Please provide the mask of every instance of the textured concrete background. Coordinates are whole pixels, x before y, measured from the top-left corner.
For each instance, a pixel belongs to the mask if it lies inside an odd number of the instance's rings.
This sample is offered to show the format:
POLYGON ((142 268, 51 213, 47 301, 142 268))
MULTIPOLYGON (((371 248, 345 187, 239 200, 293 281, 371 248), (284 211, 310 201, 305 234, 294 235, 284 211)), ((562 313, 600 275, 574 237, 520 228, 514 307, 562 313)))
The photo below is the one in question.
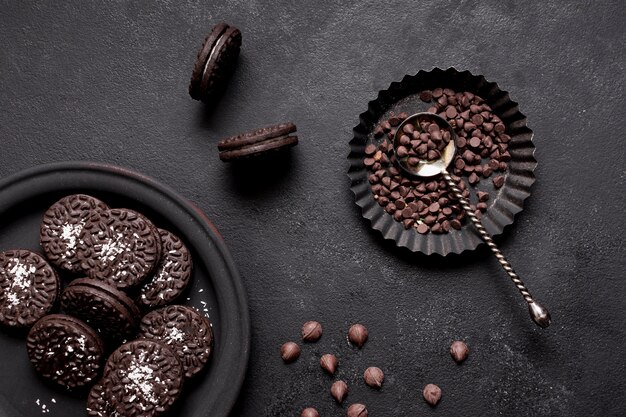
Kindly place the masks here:
POLYGON ((0 177, 45 162, 83 159, 119 164, 157 178, 193 200, 215 221, 234 255, 247 286, 253 329, 251 365, 235 416, 296 416, 304 406, 316 406, 324 416, 343 416, 328 394, 331 381, 316 365, 320 353, 335 352, 341 360, 338 375, 351 385, 348 402, 366 402, 372 416, 444 415, 561 416, 620 416, 626 411, 625 249, 626 158, 623 134, 626 103, 624 92, 626 7, 623 2, 523 2, 435 0, 386 2, 370 1, 347 5, 343 2, 180 1, 156 2, 41 2, 0 0, 0 177), (498 82, 519 104, 535 134, 538 180, 522 214, 498 242, 538 299, 551 309, 553 326, 540 331, 530 321, 518 294, 485 249, 462 256, 432 259, 396 250, 370 230, 353 203, 346 178, 348 142, 366 104, 392 81, 434 66, 464 68, 498 82), (197 48, 213 23, 228 21, 243 30, 243 54, 227 94, 212 114, 187 96, 187 85, 197 48), (289 120, 296 122, 301 143, 282 164, 245 170, 220 163, 215 142, 221 137, 265 125, 289 120), (284 367, 276 351, 282 342, 298 337, 300 324, 309 319, 319 320, 326 330, 321 342, 306 346, 298 363, 284 367), (361 352, 347 346, 343 333, 355 320, 368 325, 372 339, 361 352), (365 366, 379 365, 388 375, 383 390, 375 393, 360 382, 365 366), (466 339, 472 351, 469 361, 459 367, 450 359, 446 349, 454 338, 466 339), (444 395, 440 405, 432 411, 421 399, 421 388, 430 381, 441 385, 444 395))

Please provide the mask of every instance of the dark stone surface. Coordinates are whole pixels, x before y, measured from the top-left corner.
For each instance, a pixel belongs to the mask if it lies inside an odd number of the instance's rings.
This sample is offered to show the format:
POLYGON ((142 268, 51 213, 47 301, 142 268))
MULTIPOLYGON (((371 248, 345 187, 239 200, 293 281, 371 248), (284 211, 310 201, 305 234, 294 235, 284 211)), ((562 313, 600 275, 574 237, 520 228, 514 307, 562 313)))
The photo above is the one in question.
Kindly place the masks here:
POLYGON ((340 357, 338 375, 351 385, 347 403, 366 402, 372 416, 438 415, 619 416, 626 410, 624 270, 626 158, 623 134, 626 16, 623 2, 467 2, 443 1, 380 3, 311 2, 295 6, 292 2, 218 1, 205 4, 190 1, 138 2, 0 2, 0 176, 45 162, 81 159, 120 164, 157 178, 193 200, 213 219, 232 251, 247 285, 253 328, 252 353, 247 381, 235 416, 295 416, 306 406, 318 407, 322 415, 343 415, 328 393, 332 380, 319 369, 318 356, 329 351, 340 357), (464 68, 498 82, 520 105, 535 133, 538 180, 524 211, 498 242, 539 300, 552 310, 553 326, 543 332, 531 323, 519 296, 486 249, 451 258, 427 258, 397 251, 369 229, 353 203, 346 175, 347 144, 367 102, 392 81, 433 66, 464 68), (243 32, 242 56, 226 95, 212 114, 188 96, 187 87, 196 51, 212 25, 222 19, 237 25, 243 32), (291 120, 297 124, 301 142, 289 157, 246 167, 225 165, 218 160, 216 144, 220 138, 256 127, 291 120), (326 330, 320 343, 304 346, 301 358, 289 367, 282 364, 278 349, 284 341, 298 338, 301 323, 311 318, 320 321, 326 330), (367 324, 371 339, 361 352, 348 347, 344 333, 355 320, 367 324), (367 388, 360 379, 367 365, 383 368, 387 379, 380 393, 367 388), (454 363, 446 350, 455 338, 467 340, 471 357, 461 366, 454 363), (442 402, 433 411, 420 399, 423 385, 436 382, 443 390, 442 402))

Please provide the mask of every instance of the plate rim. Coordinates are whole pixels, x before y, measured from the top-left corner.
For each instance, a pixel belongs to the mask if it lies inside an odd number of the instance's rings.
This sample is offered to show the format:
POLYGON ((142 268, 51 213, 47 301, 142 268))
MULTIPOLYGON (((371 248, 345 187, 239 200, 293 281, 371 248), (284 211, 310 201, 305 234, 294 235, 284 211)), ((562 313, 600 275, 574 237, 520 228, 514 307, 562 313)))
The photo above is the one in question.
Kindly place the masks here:
MULTIPOLYGON (((215 294, 221 306, 229 307, 230 315, 224 315, 220 310, 220 324, 226 319, 229 327, 237 329, 227 339, 222 334, 224 350, 231 360, 229 365, 217 370, 218 379, 227 381, 214 397, 217 401, 201 411, 203 416, 228 416, 236 404, 243 386, 249 362, 251 341, 251 328, 248 298, 242 278, 228 249, 220 233, 205 213, 195 204, 168 186, 146 175, 127 168, 105 163, 86 161, 65 161, 39 165, 16 172, 0 179, 0 214, 20 204, 2 199, 2 195, 11 190, 22 188, 30 181, 51 175, 76 175, 82 172, 116 177, 123 181, 132 181, 149 192, 156 193, 172 203, 192 218, 195 224, 201 226, 203 234, 207 235, 221 258, 230 278, 218 283, 209 279, 214 288, 223 288, 226 284, 231 285, 223 291, 215 294), (239 349, 232 348, 239 345, 239 349)), ((36 197, 39 193, 25 190, 23 200, 36 197)), ((64 187, 71 188, 67 185, 59 185, 59 191, 64 187)), ((124 191, 119 191, 120 196, 124 196, 124 191)))

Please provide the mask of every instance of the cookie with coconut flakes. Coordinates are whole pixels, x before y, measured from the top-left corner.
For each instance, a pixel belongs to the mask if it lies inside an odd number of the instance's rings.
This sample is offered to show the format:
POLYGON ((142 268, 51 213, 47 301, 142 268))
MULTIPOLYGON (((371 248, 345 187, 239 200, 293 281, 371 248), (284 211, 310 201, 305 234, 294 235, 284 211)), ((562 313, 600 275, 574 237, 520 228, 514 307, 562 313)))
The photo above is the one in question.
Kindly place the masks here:
POLYGON ((87 404, 92 413, 88 415, 99 415, 92 410, 113 408, 121 416, 153 417, 162 415, 168 411, 181 393, 183 381, 183 373, 181 364, 169 347, 155 341, 138 339, 122 345, 111 354, 105 366, 103 377, 97 386, 99 390, 93 393, 94 401, 87 404), (100 399, 96 398, 100 393, 100 399))
POLYGON ((0 253, 0 323, 10 327, 19 328, 29 327, 52 310, 59 296, 60 286, 59 278, 55 271, 41 255, 27 250, 11 250, 0 253))
POLYGON ((162 258, 153 276, 144 282, 140 289, 139 295, 136 300, 136 304, 141 307, 148 309, 166 306, 171 303, 183 293, 189 283, 192 272, 192 261, 190 252, 180 238, 168 231, 163 229, 158 229, 161 240, 162 252, 162 258))
POLYGON ((121 290, 125 290, 139 285, 155 270, 161 258, 161 241, 157 229, 145 216, 130 209, 116 208, 91 213, 79 237, 77 249, 77 256, 80 261, 80 269, 85 272, 91 278, 104 281, 121 290))
POLYGON ((91 213, 95 211, 107 210, 108 206, 96 198, 83 194, 76 194, 64 197, 53 204, 44 214, 40 229, 40 244, 48 260, 56 267, 73 273, 79 271, 79 260, 76 253, 78 240, 84 226, 91 213))
POLYGON ((193 308, 181 305, 174 305, 156 310, 144 316, 140 322, 139 337, 156 341, 166 344, 177 356, 183 367, 185 377, 189 378, 198 373, 204 368, 209 359, 213 345, 213 334, 210 321, 193 308))

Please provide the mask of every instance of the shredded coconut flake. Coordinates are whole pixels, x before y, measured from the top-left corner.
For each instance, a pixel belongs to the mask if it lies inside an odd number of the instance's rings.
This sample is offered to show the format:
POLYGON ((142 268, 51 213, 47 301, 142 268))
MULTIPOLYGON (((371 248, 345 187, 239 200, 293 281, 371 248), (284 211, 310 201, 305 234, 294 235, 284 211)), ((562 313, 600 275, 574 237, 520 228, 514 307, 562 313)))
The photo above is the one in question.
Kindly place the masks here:
POLYGON ((25 300, 19 298, 19 293, 28 288, 33 284, 34 278, 33 276, 36 272, 36 267, 33 265, 29 265, 25 263, 21 262, 19 258, 11 258, 7 264, 7 268, 0 270, 0 273, 7 274, 13 277, 10 287, 6 289, 6 298, 10 306, 16 306, 25 300))
POLYGON ((141 354, 137 361, 132 362, 127 372, 127 376, 134 386, 134 387, 149 404, 157 404, 157 399, 153 390, 155 383, 159 383, 162 381, 157 377, 153 377, 154 370, 143 363, 145 360, 145 355, 141 354))
POLYGON ((85 224, 85 219, 75 224, 66 223, 62 227, 61 237, 65 242, 66 246, 65 257, 70 257, 74 256, 76 248, 78 238, 83 229, 85 224))
POLYGON ((117 256, 126 251, 131 249, 129 242, 125 238, 124 233, 117 233, 114 238, 107 238, 104 243, 95 245, 94 249, 99 256, 106 259, 111 262, 115 260, 117 256))
POLYGON ((175 327, 172 327, 169 331, 169 337, 170 339, 175 341, 180 342, 184 340, 185 333, 179 329, 175 327))

